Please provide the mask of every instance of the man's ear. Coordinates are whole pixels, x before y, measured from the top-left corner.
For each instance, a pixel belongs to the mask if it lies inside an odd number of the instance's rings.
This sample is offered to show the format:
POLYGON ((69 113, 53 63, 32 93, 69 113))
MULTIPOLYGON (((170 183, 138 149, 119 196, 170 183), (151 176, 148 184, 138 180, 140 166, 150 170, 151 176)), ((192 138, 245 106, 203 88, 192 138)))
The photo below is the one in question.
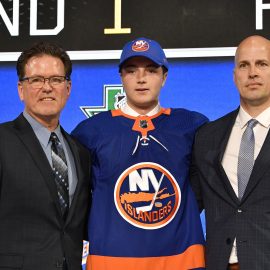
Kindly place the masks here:
POLYGON ((168 74, 168 72, 167 72, 163 74, 163 78, 162 87, 165 85, 168 74))
POLYGON ((17 85, 18 93, 20 100, 23 101, 24 100, 24 96, 23 85, 21 81, 18 81, 17 85))
POLYGON ((69 97, 71 93, 72 83, 70 79, 68 82, 67 80, 67 87, 66 85, 68 92, 68 97, 69 97))

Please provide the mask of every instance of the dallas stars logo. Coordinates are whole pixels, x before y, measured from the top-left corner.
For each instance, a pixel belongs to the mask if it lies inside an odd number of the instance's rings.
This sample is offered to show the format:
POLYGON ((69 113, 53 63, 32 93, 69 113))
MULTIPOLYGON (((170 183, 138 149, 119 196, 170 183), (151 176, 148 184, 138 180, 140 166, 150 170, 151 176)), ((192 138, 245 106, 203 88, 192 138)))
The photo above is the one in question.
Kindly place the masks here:
POLYGON ((94 115, 104 111, 121 108, 125 103, 126 101, 126 97, 122 85, 104 85, 103 92, 103 105, 101 106, 80 106, 80 108, 83 112, 88 118, 93 116, 94 115))

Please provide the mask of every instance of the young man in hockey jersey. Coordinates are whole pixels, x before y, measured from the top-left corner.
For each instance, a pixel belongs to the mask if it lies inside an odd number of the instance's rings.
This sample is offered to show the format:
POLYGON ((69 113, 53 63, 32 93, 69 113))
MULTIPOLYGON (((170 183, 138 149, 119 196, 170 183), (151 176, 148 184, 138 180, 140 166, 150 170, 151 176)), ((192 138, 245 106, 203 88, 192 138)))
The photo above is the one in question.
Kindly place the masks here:
POLYGON ((143 38, 139 38, 126 44, 123 49, 119 66, 119 70, 126 96, 127 102, 121 109, 104 112, 84 121, 77 126, 73 133, 91 152, 93 160, 93 195, 92 206, 89 219, 89 232, 90 250, 87 263, 87 268, 93 270, 173 270, 204 269, 204 241, 199 214, 194 196, 191 190, 188 177, 191 151, 195 132, 199 126, 206 122, 207 118, 200 114, 183 109, 164 109, 159 103, 159 94, 166 80, 169 67, 164 51, 156 41, 143 38))

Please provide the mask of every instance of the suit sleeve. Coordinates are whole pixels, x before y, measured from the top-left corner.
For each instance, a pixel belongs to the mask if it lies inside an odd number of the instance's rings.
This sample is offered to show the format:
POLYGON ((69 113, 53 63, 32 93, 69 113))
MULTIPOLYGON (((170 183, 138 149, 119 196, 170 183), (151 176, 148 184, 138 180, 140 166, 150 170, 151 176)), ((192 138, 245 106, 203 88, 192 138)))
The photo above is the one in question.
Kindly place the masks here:
MULTIPOLYGON (((2 165, 0 160, 0 193, 1 195, 2 185, 2 165)), ((1 197, 1 196, 0 195, 0 197, 1 197)))
POLYGON ((204 208, 203 199, 202 194, 200 177, 200 173, 198 169, 196 158, 197 150, 198 136, 198 132, 195 137, 194 143, 193 146, 191 163, 190 168, 190 182, 198 204, 199 209, 201 212, 204 208))
MULTIPOLYGON (((91 157, 89 152, 88 149, 81 145, 80 148, 81 148, 80 153, 81 161, 83 170, 84 169, 86 176, 87 179, 89 180, 87 185, 88 189, 88 191, 90 194, 89 201, 87 205, 87 213, 91 212, 90 211, 92 200, 92 187, 91 168, 91 157)), ((84 230, 84 240, 88 241, 88 228, 87 224, 88 220, 87 218, 85 223, 84 230)))

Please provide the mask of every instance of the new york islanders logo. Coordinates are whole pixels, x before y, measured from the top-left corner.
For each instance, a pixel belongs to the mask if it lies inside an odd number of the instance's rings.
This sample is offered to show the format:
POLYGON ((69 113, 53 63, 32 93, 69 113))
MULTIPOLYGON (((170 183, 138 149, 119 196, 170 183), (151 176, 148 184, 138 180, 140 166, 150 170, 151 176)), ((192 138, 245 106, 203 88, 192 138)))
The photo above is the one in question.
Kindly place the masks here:
POLYGON ((143 40, 139 40, 135 42, 134 42, 132 46, 132 50, 136 52, 140 52, 147 51, 149 48, 149 43, 147 41, 143 40))
POLYGON ((115 186, 114 195, 114 199, 117 210, 126 221, 135 226, 144 229, 157 229, 165 226, 172 221, 179 208, 181 200, 181 192, 175 179, 171 173, 159 164, 148 162, 143 162, 134 165, 125 170, 118 179, 115 186))

